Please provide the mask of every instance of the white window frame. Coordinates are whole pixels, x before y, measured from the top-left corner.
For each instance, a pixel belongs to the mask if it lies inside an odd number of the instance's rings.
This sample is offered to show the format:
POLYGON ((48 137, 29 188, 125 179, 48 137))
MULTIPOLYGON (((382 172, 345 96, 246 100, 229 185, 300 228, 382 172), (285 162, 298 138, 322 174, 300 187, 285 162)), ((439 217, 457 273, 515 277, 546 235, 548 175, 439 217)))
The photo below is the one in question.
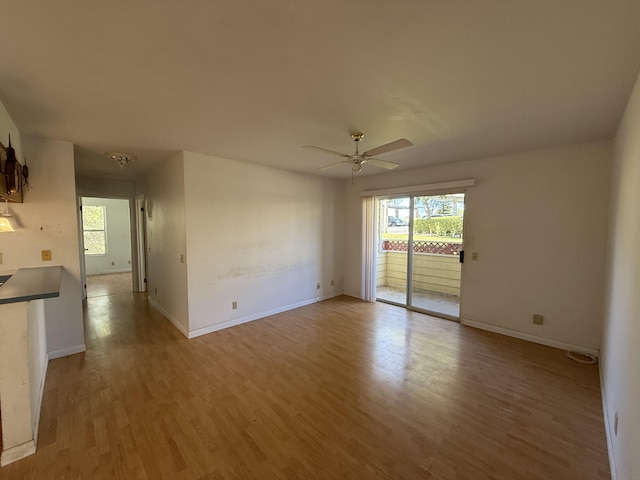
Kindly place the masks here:
POLYGON ((105 205, 83 205, 83 217, 82 215, 83 222, 82 227, 83 237, 83 241, 86 245, 86 241, 84 237, 84 232, 103 232, 104 236, 104 253, 89 253, 85 250, 85 255, 95 257, 108 255, 107 227, 107 210, 105 205), (104 220, 102 229, 86 229, 84 223, 84 209, 88 208, 101 208, 103 211, 103 218, 104 220))

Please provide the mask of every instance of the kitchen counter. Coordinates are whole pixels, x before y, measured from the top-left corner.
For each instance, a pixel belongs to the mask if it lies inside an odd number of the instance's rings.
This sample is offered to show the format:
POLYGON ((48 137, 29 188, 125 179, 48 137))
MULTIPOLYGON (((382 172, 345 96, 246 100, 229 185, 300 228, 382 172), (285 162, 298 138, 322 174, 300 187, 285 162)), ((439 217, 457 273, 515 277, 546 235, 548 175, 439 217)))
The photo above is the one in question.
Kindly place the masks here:
POLYGON ((48 266, 46 267, 20 268, 5 281, 0 287, 0 304, 4 304, 29 301, 55 297, 59 297, 60 293, 60 281, 62 266, 48 266))
POLYGON ((2 437, 0 459, 1 467, 32 454, 36 451, 38 424, 48 360, 46 330, 46 303, 53 297, 59 297, 62 271, 62 266, 48 266, 46 267, 21 268, 10 275, 0 275, 0 319, 0 417, 2 437))

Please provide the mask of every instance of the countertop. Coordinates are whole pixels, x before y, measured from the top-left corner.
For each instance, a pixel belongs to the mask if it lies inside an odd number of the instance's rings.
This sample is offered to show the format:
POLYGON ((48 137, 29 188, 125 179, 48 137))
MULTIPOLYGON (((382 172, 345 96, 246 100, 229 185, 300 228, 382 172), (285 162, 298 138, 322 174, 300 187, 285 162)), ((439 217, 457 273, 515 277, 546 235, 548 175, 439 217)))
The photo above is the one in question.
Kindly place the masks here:
POLYGON ((60 293, 60 281, 62 266, 48 266, 46 267, 20 268, 4 283, 0 287, 0 304, 14 303, 54 297, 59 297, 60 293))

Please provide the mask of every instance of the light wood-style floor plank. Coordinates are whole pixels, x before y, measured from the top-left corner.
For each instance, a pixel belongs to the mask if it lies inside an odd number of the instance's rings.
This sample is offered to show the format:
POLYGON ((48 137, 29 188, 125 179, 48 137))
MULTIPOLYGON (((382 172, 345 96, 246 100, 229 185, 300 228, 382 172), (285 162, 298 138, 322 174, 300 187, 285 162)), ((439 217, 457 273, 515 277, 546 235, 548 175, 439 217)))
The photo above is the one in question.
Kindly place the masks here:
POLYGON ((569 360, 558 350, 470 328, 388 305, 340 297, 187 341, 141 294, 128 293, 89 299, 85 308, 87 352, 50 361, 47 373, 37 454, 0 469, 0 479, 341 479, 534 480, 609 479, 609 473, 597 366, 581 365, 569 360))

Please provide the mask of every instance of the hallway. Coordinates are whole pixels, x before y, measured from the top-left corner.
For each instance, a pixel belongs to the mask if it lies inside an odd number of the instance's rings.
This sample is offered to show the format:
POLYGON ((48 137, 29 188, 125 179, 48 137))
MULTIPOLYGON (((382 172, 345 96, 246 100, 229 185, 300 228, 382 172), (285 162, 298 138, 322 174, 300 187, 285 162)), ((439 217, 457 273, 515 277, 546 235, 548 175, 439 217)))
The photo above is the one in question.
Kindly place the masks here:
POLYGON ((114 273, 91 275, 87 275, 86 280, 88 298, 108 295, 113 295, 133 291, 132 284, 132 272, 124 272, 122 273, 114 273))

